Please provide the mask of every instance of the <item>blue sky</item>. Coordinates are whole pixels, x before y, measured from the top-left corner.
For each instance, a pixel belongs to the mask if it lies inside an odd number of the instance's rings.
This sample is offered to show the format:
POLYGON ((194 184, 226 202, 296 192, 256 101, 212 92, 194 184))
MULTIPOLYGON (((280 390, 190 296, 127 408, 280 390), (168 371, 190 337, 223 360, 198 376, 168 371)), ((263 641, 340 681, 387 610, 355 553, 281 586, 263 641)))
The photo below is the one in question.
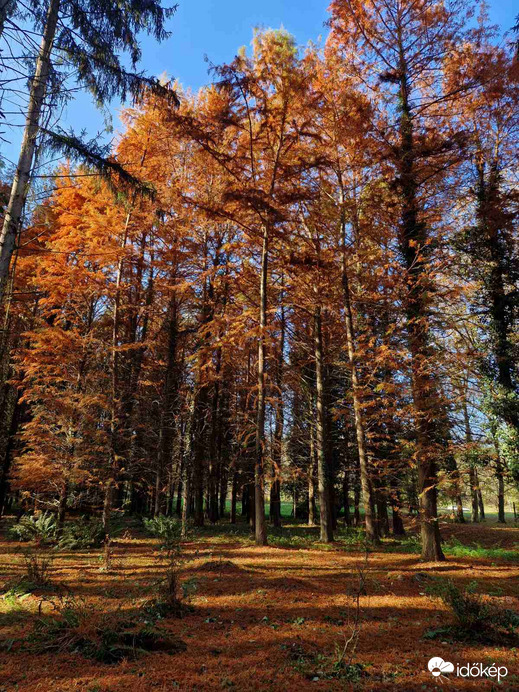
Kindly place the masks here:
MULTIPOLYGON (((250 43, 253 27, 259 26, 277 28, 282 26, 294 35, 299 44, 304 45, 310 40, 318 40, 319 36, 326 36, 327 30, 324 24, 328 17, 327 8, 329 0, 213 0, 179 0, 177 12, 169 22, 172 36, 160 45, 148 37, 142 36, 142 48, 143 56, 141 67, 150 74, 158 76, 164 72, 195 90, 210 81, 205 55, 214 65, 232 60, 239 47, 250 43)), ((79 131, 85 128, 91 136, 104 129, 104 120, 86 95, 82 95, 65 110, 63 126, 79 131)), ((503 30, 508 30, 514 23, 514 18, 519 12, 518 0, 489 0, 489 12, 491 21, 500 25, 503 30)), ((2 153, 12 160, 17 156, 17 136, 13 135, 11 146, 2 146, 2 153)), ((117 114, 121 105, 115 101, 109 106, 115 129, 119 126, 117 114)), ((110 135, 105 135, 106 141, 110 139, 110 135)))

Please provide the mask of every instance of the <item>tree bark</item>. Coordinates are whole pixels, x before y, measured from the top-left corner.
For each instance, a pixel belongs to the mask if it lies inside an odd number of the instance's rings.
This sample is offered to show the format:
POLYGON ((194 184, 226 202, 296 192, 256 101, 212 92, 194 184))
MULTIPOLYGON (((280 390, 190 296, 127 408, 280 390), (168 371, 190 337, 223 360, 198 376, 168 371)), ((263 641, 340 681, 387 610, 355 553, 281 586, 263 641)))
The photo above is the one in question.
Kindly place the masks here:
MULTIPOLYGON (((471 521, 476 524, 479 520, 478 494, 477 496, 478 485, 475 466, 471 458, 469 458, 469 479, 471 494, 471 521)), ((465 395, 463 401, 463 412, 465 432, 465 441, 469 448, 473 441, 467 402, 465 395)))
POLYGON ((379 535, 386 538, 389 534, 389 520, 387 504, 387 499, 385 491, 381 487, 377 487, 376 491, 377 525, 379 531, 379 535))
POLYGON ((267 546, 267 536, 265 516, 264 481, 265 431, 265 356, 267 292, 268 261, 269 243, 268 228, 266 224, 263 229, 263 237, 261 257, 259 326, 257 374, 258 378, 257 411, 256 428, 255 461, 254 483, 255 489, 255 540, 257 546, 267 546))
POLYGON ((173 454, 173 444, 175 433, 175 419, 178 406, 178 384, 179 370, 177 360, 178 334, 177 304, 175 297, 170 300, 168 315, 168 342, 166 368, 164 379, 162 402, 160 420, 159 439, 157 457, 155 504, 154 515, 158 516, 161 511, 161 501, 162 477, 168 463, 171 463, 173 454))
POLYGON ((494 444, 496 452, 496 457, 495 470, 498 483, 498 523, 506 523, 505 512, 505 496, 504 473, 504 466, 502 461, 498 442, 496 437, 494 435, 494 444))
POLYGON ((345 223, 343 220, 342 227, 342 282, 345 311, 346 343, 351 376, 355 426, 360 469, 360 477, 362 490, 365 519, 366 538, 374 543, 378 542, 379 532, 375 516, 375 502, 372 481, 369 473, 364 424, 361 405, 357 367, 355 361, 355 337, 346 260, 346 246, 345 223))
POLYGON ((344 469, 344 473, 342 489, 343 498, 344 516, 345 525, 350 528, 351 524, 350 505, 349 492, 349 473, 348 469, 344 469))
POLYGON ((281 305, 281 320, 280 337, 278 347, 278 352, 276 362, 276 390, 274 443, 272 453, 272 460, 273 464, 271 489, 270 498, 270 518, 274 526, 278 528, 281 526, 281 482, 280 480, 281 472, 284 419, 283 388, 283 372, 285 341, 286 322, 285 321, 285 311, 283 303, 284 296, 283 291, 280 297, 281 305))
POLYGON ((326 454, 326 423, 324 373, 321 307, 317 304, 314 310, 314 347, 316 378, 316 434, 315 438, 317 462, 320 521, 320 541, 327 543, 334 542, 330 486, 330 477, 326 454))
POLYGON ((417 185, 415 166, 416 153, 414 139, 414 125, 410 103, 407 66, 402 39, 399 32, 397 44, 399 55, 399 77, 400 81, 399 106, 400 113, 399 126, 400 141, 398 163, 399 185, 402 203, 400 237, 399 242, 407 275, 405 308, 409 348, 411 356, 411 380, 415 417, 418 465, 418 484, 422 546, 422 559, 429 561, 444 561, 437 512, 437 457, 439 448, 443 448, 439 439, 436 423, 439 412, 438 393, 428 366, 430 355, 428 332, 426 297, 427 290, 426 260, 425 256, 427 236, 425 224, 418 218, 417 185))
POLYGON ((57 525, 59 532, 62 529, 65 521, 67 500, 68 498, 68 486, 66 482, 65 482, 62 487, 59 498, 58 508, 57 515, 57 525))
POLYGON ((317 465, 315 442, 315 427, 312 420, 310 423, 310 459, 308 467, 308 503, 309 507, 308 522, 308 526, 314 526, 316 523, 316 495, 315 490, 316 482, 315 484, 317 465))
POLYGON ((483 522, 485 519, 485 512, 482 494, 481 488, 479 484, 479 478, 477 470, 476 471, 477 492, 479 511, 480 517, 483 522))

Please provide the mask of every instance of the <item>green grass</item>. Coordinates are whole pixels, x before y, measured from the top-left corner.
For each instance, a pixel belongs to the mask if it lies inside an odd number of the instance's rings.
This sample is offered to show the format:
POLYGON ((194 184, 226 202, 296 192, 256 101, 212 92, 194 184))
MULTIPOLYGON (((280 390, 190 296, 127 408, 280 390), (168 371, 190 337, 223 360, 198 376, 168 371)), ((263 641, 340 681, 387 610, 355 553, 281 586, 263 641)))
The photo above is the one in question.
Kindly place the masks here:
MULTIPOLYGON (((481 522, 483 526, 487 524, 491 524, 495 523, 498 524, 498 515, 497 510, 490 509, 485 512, 485 520, 481 522)), ((513 512, 505 511, 505 524, 499 524, 499 525, 519 528, 519 518, 515 522, 513 512)), ((455 512, 450 508, 446 507, 442 507, 437 511, 441 514, 448 514, 455 512)), ((470 511, 465 510, 464 514, 465 519, 469 524, 471 515, 470 511)), ((453 517, 452 519, 445 519, 450 522, 455 523, 457 522, 453 517)))
POLYGON ((512 549, 507 549, 499 547, 493 548, 485 548, 478 544, 465 545, 456 539, 452 539, 444 545, 444 551, 447 556, 460 557, 469 557, 482 559, 501 560, 509 562, 519 563, 519 545, 512 549))
MULTIPOLYGON (((293 509, 293 502, 281 501, 281 514, 282 518, 291 518, 293 509)), ((227 499, 225 509, 226 513, 230 515, 231 507, 231 501, 227 499)), ((236 512, 238 516, 241 516, 242 508, 242 503, 238 500, 236 512)), ((270 503, 266 501, 265 506, 265 513, 268 518, 270 511, 270 503)))
MULTIPOLYGON (((481 559, 500 560, 515 563, 519 563, 519 546, 513 549, 507 549, 498 547, 494 548, 485 548, 477 543, 467 544, 463 544, 458 539, 452 538, 442 546, 446 556, 457 557, 468 557, 481 559)), ((383 540, 383 552, 394 553, 421 554, 421 545, 419 536, 415 535, 409 535, 400 540, 390 539, 383 540)))

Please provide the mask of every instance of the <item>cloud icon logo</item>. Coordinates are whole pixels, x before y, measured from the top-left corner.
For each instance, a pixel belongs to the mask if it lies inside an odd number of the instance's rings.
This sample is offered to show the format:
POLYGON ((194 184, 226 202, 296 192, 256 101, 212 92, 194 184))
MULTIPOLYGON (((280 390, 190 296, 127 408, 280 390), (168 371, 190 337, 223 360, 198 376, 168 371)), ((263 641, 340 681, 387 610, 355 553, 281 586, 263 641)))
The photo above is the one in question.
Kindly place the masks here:
POLYGON ((444 661, 441 657, 434 657, 429 660, 428 664, 428 668, 434 677, 438 677, 446 673, 450 673, 454 671, 454 667, 453 663, 444 661))

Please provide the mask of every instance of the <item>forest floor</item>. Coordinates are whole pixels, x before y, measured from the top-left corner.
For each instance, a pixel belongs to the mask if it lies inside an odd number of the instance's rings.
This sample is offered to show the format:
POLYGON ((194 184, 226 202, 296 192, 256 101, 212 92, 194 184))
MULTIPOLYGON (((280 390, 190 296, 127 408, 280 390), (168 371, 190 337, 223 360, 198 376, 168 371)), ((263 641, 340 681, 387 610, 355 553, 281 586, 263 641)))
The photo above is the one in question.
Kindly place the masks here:
MULTIPOLYGON (((164 572, 164 565, 157 557, 156 542, 134 528, 114 542, 112 570, 102 571, 102 550, 56 553, 51 566, 52 589, 19 598, 0 598, 0 691, 49 692, 80 690, 92 692, 178 690, 428 690, 439 689, 519 690, 519 656, 514 644, 483 645, 476 640, 454 641, 430 637, 453 621, 445 603, 427 593, 427 583, 434 578, 448 579, 463 588, 470 584, 491 603, 519 611, 519 528, 488 523, 477 525, 443 525, 448 560, 444 563, 425 564, 420 561, 416 538, 412 536, 402 541, 389 540, 366 556, 358 540, 358 532, 341 532, 337 543, 327 547, 316 542, 316 529, 290 525, 272 534, 270 547, 255 548, 245 527, 218 526, 205 528, 184 545, 181 577, 193 608, 181 618, 164 617, 163 626, 186 643, 185 650, 174 654, 157 651, 111 665, 89 660, 76 653, 32 653, 25 640, 39 617, 53 611, 59 590, 72 594, 78 603, 108 613, 133 612, 164 572), (434 655, 460 665, 478 663, 507 667, 509 672, 500 684, 489 679, 465 679, 452 674, 441 679, 433 678, 426 665, 434 655), (355 623, 356 603, 360 580, 365 582, 359 595, 358 646, 344 657, 348 667, 335 665, 355 623)), ((23 571, 22 544, 0 540, 0 588, 23 571)))

